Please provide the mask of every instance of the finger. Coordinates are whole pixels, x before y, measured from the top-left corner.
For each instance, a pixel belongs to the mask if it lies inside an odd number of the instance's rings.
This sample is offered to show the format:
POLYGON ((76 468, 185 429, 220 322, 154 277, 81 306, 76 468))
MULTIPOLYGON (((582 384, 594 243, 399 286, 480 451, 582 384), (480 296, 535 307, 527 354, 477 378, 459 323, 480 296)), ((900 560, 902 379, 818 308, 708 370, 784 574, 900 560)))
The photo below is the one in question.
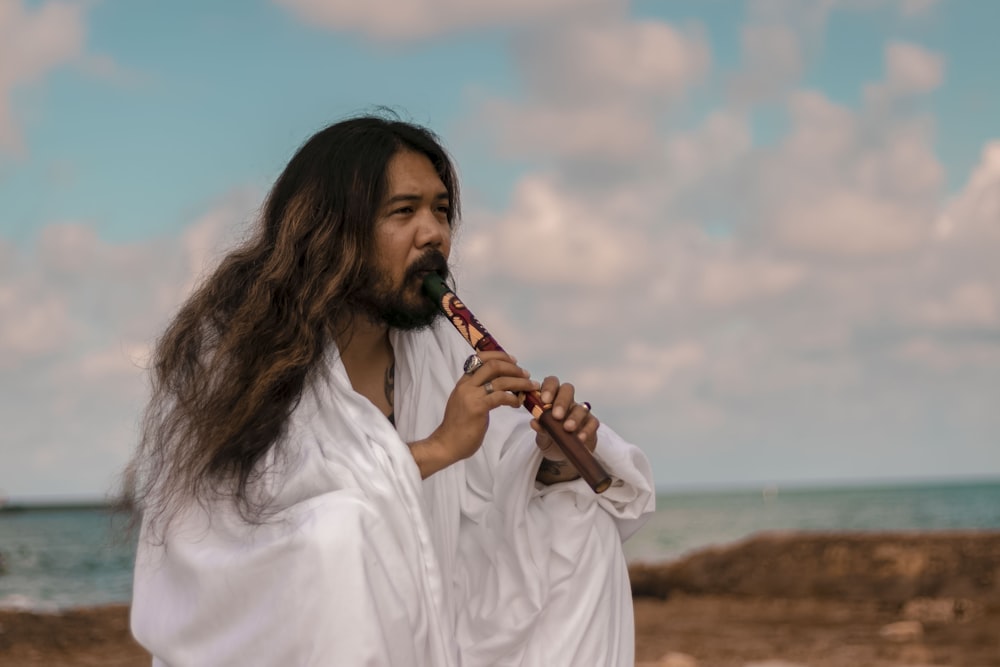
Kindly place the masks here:
POLYGON ((552 403, 555 397, 559 387, 559 382, 557 377, 553 376, 548 376, 541 382, 541 399, 544 404, 548 405, 552 403))
POLYGON ((590 416, 589 410, 582 404, 575 404, 570 410, 568 415, 563 423, 564 429, 569 432, 573 432, 580 425, 585 423, 590 416))
POLYGON ((533 391, 538 388, 538 383, 524 377, 518 377, 502 376, 489 380, 485 380, 481 386, 485 386, 486 382, 489 382, 494 392, 510 392, 514 394, 533 391))
POLYGON ((525 400, 525 395, 537 391, 539 386, 537 382, 523 376, 517 377, 502 376, 492 379, 483 378, 482 384, 468 383, 464 384, 464 391, 471 397, 481 396, 483 392, 490 394, 497 392, 507 392, 516 398, 516 404, 520 405, 525 400))
POLYGON ((577 432, 577 438, 582 442, 586 444, 591 451, 596 447, 597 433, 600 423, 598 418, 592 416, 585 421, 577 432))
POLYGON ((529 378, 531 373, 506 359, 494 358, 484 362, 473 374, 464 376, 475 384, 481 385, 488 381, 494 380, 500 377, 506 377, 529 378))
POLYGON ((558 420, 564 419, 574 404, 574 400, 575 390, 572 384, 567 383, 560 385, 552 406, 552 415, 558 420))

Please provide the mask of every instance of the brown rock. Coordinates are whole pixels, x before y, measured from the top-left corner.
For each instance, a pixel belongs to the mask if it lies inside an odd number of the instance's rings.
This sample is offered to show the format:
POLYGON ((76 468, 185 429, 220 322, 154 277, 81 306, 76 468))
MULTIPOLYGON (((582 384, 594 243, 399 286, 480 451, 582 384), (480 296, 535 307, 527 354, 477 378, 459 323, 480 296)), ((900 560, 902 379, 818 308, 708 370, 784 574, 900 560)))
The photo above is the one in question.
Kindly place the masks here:
POLYGON ((657 667, 698 667, 698 661, 693 657, 685 653, 673 652, 669 652, 662 656, 658 663, 656 663, 657 667))
POLYGON ((674 594, 751 596, 790 598, 818 598, 852 600, 877 600, 901 606, 907 601, 919 597, 964 599, 983 604, 1000 605, 1000 570, 996 564, 1000 550, 1000 532, 950 532, 928 533, 764 533, 727 547, 705 549, 676 562, 659 565, 636 565, 631 568, 633 595, 665 599, 674 594))
POLYGON ((919 621, 911 620, 901 621, 888 624, 882 627, 879 631, 880 636, 894 642, 907 642, 919 639, 923 636, 923 626, 919 621))

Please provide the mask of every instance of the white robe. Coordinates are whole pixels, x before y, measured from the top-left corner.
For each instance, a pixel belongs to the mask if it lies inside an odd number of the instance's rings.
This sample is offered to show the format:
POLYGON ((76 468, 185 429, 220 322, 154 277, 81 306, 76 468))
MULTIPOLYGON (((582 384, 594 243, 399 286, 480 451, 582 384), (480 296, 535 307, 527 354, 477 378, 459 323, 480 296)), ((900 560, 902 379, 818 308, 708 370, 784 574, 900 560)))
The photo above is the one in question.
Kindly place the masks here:
POLYGON ((162 545, 141 535, 134 577, 132 631, 154 657, 154 665, 359 665, 440 667, 598 665, 633 665, 634 645, 631 597, 621 542, 638 529, 655 505, 650 467, 643 453, 602 424, 595 453, 616 480, 605 494, 595 495, 582 479, 545 487, 533 481, 541 459, 526 410, 509 408, 494 409, 483 447, 474 455, 423 480, 406 444, 429 435, 437 426, 470 348, 445 321, 425 332, 392 334, 397 366, 395 429, 373 404, 354 390, 335 350, 328 355, 329 373, 308 386, 292 415, 279 455, 268 455, 270 470, 260 481, 274 513, 263 525, 249 526, 222 502, 205 509, 193 504, 173 521, 162 545))

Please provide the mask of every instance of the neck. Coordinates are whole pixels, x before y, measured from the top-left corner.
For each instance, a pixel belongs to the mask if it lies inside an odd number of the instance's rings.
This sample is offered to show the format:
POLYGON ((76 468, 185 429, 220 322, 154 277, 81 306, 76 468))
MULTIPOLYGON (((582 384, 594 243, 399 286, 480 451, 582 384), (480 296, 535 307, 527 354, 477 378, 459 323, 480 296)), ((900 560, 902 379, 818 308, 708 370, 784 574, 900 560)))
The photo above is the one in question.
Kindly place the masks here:
POLYGON ((349 368, 360 366, 366 366, 376 360, 381 361, 391 352, 388 336, 388 326, 371 322, 366 318, 358 316, 347 331, 337 339, 338 350, 345 365, 349 368))

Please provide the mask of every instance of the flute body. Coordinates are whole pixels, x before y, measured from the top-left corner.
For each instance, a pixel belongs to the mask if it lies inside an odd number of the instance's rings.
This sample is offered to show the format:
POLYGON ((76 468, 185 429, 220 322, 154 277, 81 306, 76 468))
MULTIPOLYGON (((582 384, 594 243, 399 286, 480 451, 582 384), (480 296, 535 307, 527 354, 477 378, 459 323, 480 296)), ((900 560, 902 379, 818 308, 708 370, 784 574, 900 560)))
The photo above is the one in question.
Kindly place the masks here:
MULTIPOLYGON (((611 478, 589 450, 571 433, 564 430, 561 423, 551 415, 551 406, 544 404, 538 391, 523 393, 523 405, 538 421, 576 469, 596 493, 602 493, 611 485, 611 478)), ((438 274, 432 272, 426 276, 423 282, 423 289, 435 302, 459 332, 476 351, 505 351, 504 349, 449 287, 438 274)))

